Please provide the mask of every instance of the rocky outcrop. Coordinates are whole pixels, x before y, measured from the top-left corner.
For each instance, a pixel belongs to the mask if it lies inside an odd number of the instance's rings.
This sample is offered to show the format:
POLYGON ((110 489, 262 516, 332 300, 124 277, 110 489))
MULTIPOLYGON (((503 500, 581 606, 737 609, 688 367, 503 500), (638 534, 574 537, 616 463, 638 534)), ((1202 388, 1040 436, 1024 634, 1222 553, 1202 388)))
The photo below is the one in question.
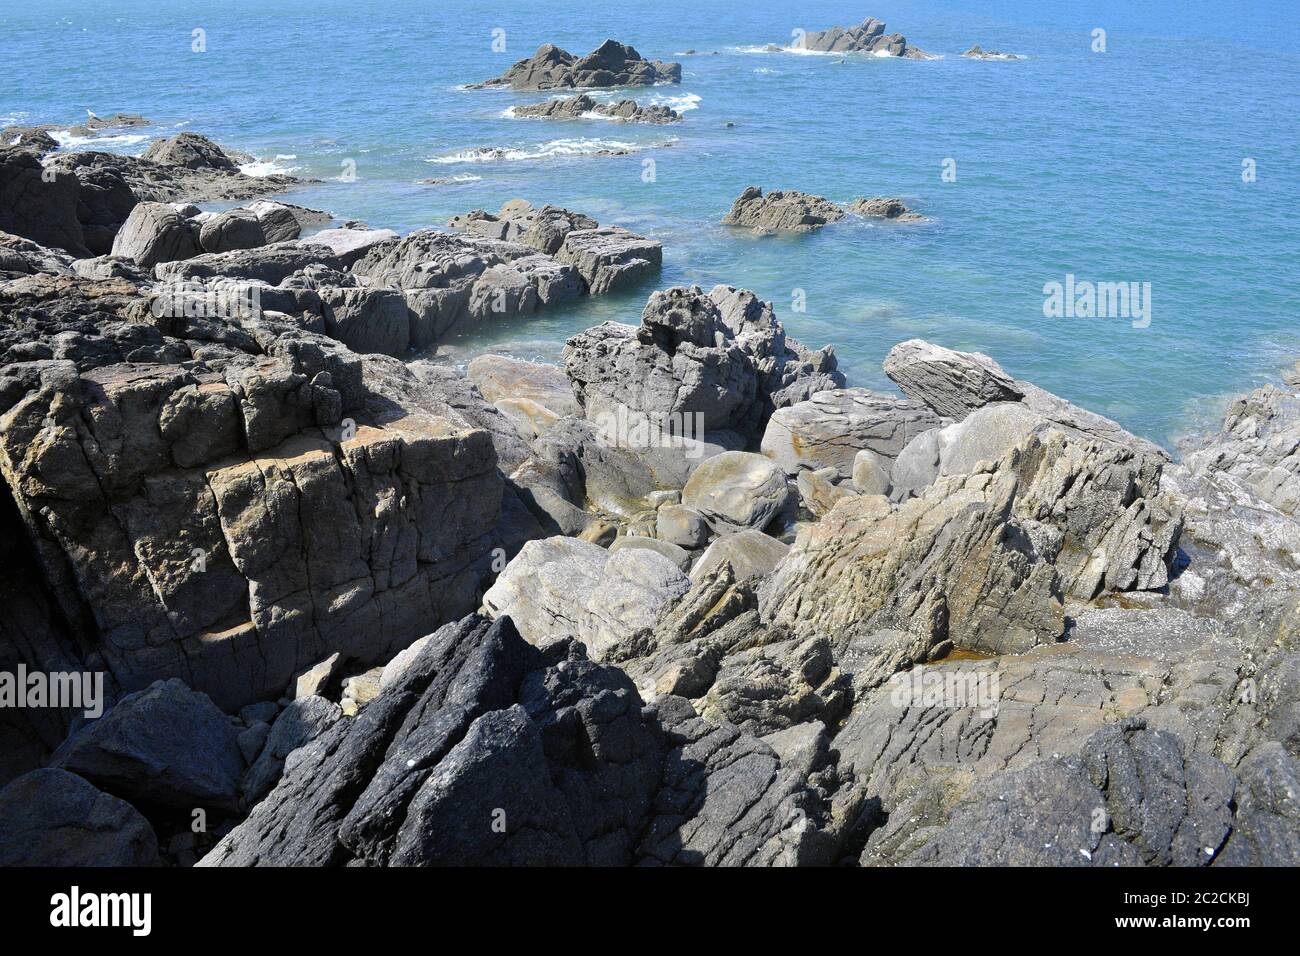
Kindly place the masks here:
POLYGON ((628 99, 606 102, 597 101, 584 93, 572 97, 552 99, 539 103, 513 107, 509 114, 517 118, 561 120, 573 120, 596 117, 623 122, 665 124, 679 121, 681 117, 679 113, 664 105, 640 105, 634 100, 628 99))
POLYGON ((589 420, 616 418, 620 413, 649 418, 675 434, 697 439, 705 437, 685 429, 737 431, 743 435, 758 435, 772 411, 827 388, 842 387, 844 381, 828 348, 813 353, 786 336, 770 305, 747 291, 719 285, 706 295, 700 288, 676 288, 652 294, 644 310, 640 327, 606 323, 570 339, 565 348, 565 369, 589 420))
POLYGON ((90 255, 77 212, 79 186, 76 177, 58 169, 44 167, 36 153, 20 148, 0 148, 0 230, 35 241, 43 246, 52 246, 78 257, 90 255))
POLYGON ((749 186, 741 193, 721 221, 725 225, 746 227, 761 235, 812 232, 828 224, 838 222, 850 214, 866 218, 885 219, 901 223, 925 221, 925 217, 909 209, 900 199, 880 197, 855 199, 846 208, 822 197, 796 191, 771 191, 765 194, 759 187, 749 186))
POLYGON ((932 59, 931 55, 914 46, 910 46, 902 35, 897 33, 885 34, 886 24, 874 18, 868 18, 861 24, 851 28, 835 27, 807 34, 803 37, 800 47, 810 51, 832 53, 867 53, 878 56, 890 56, 917 59, 932 59))
POLYGON ((476 84, 473 88, 486 88, 504 86, 519 90, 546 90, 570 88, 599 88, 623 86, 646 86, 655 84, 681 82, 681 64, 646 60, 634 48, 610 39, 584 57, 579 58, 552 44, 543 44, 533 56, 519 61, 499 77, 476 84))
POLYGON ((1131 434, 1111 420, 1081 408, 1030 383, 1013 379, 991 358, 980 353, 957 352, 914 338, 893 347, 885 359, 884 371, 909 398, 925 403, 940 415, 959 421, 974 410, 996 402, 1018 402, 1056 427, 1072 435, 1126 447, 1141 454, 1167 462, 1169 454, 1154 444, 1131 434))
POLYGON ((786 747, 787 756, 731 725, 701 719, 686 700, 670 696, 645 709, 631 681, 617 669, 592 663, 568 640, 539 651, 521 640, 507 619, 491 623, 471 617, 441 630, 392 686, 354 720, 341 722, 291 757, 280 785, 200 863, 204 865, 432 865, 825 864, 833 858, 839 821, 833 781, 810 785, 808 775, 827 761, 825 746, 786 747))
POLYGON ((295 672, 336 650, 359 660, 379 661, 427 631, 431 621, 472 609, 488 569, 503 492, 493 437, 402 364, 358 356, 332 340, 268 313, 235 323, 210 313, 155 314, 138 288, 125 281, 53 280, 34 275, 25 289, 5 289, 0 354, 6 362, 0 423, 0 468, 64 619, 74 623, 83 644, 126 691, 143 688, 157 678, 181 675, 225 708, 278 692, 295 672))
POLYGON ((107 792, 135 803, 187 811, 200 807, 209 810, 233 810, 237 807, 239 781, 245 766, 231 723, 205 694, 193 692, 180 680, 159 681, 146 690, 124 696, 109 712, 72 735, 52 756, 51 765, 74 773, 107 792))
POLYGON ((845 214, 843 209, 826 199, 797 191, 769 191, 766 195, 759 187, 749 186, 742 192, 722 220, 724 225, 745 226, 761 233, 775 233, 786 232, 799 233, 810 232, 843 218, 845 214))
POLYGON ((1148 590, 1166 585, 1182 523, 1177 504, 1158 495, 1159 469, 1130 450, 1082 440, 1051 430, 1030 436, 997 463, 983 462, 968 475, 937 480, 919 496, 896 505, 877 495, 852 496, 836 504, 825 518, 802 533, 761 593, 764 615, 800 633, 829 632, 847 636, 894 628, 912 635, 900 659, 921 662, 942 642, 986 653, 1020 652, 1058 638, 1064 631, 1062 595, 1088 600, 1105 591, 1148 590))
POLYGON ((115 237, 110 254, 130 259, 143 270, 151 270, 159 263, 188 259, 198 254, 200 250, 199 238, 192 227, 172 206, 161 203, 146 202, 137 204, 115 237))

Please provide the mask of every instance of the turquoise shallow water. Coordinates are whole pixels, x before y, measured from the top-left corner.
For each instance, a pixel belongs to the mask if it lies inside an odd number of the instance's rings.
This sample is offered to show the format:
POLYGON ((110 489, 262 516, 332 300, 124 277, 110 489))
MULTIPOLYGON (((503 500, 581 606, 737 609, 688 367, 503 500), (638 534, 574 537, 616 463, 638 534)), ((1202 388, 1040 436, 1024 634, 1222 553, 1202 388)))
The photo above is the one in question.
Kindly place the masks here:
MULTIPOLYGON (((462 2, 53 0, 32 4, 0 3, 0 122, 77 122, 86 110, 144 112, 166 132, 189 128, 320 182, 286 198, 405 231, 516 197, 559 203, 655 236, 665 243, 665 272, 645 288, 499 328, 443 350, 457 359, 487 347, 554 360, 566 335, 608 318, 634 322, 650 289, 675 283, 742 284, 771 299, 791 333, 811 345, 833 342, 853 385, 888 386, 879 364, 891 345, 913 335, 994 355, 1008 369, 1164 443, 1217 417, 1226 396, 1254 386, 1300 356, 1300 149, 1300 32, 1293 3, 808 2, 798 6, 774 2, 462 2), (608 36, 631 42, 646 56, 683 62, 683 84, 635 92, 636 97, 690 106, 682 123, 665 127, 513 120, 501 115, 511 105, 545 96, 456 88, 496 74, 547 40, 583 54, 608 36), (850 222, 805 237, 755 239, 717 224, 747 184, 805 190, 845 201, 860 195, 900 195, 933 221, 908 227, 850 222), (921 62, 757 52, 767 43, 788 43, 792 30, 856 24, 870 14, 943 59, 921 62), (1140 330, 1124 319, 1044 318, 1043 285, 1069 273, 1088 280, 1150 282, 1153 320, 1140 330), (957 55, 972 43, 1029 56, 1015 63, 968 61, 957 55), (511 147, 521 158, 494 162, 444 161, 480 147, 511 147), (1092 53, 1092 30, 1106 29, 1107 53, 1092 53), (589 153, 617 143, 634 151, 616 158, 589 153), (191 53, 192 30, 206 31, 207 52, 191 53), (1245 158, 1256 161, 1257 181, 1241 181, 1245 158), (795 289, 806 294, 806 312, 791 312, 795 289), (340 181, 344 161, 355 162, 357 180, 340 181), (466 180, 438 187, 420 183, 431 176, 466 180), (947 159, 956 160, 956 182, 940 177, 947 159), (496 28, 504 30, 506 52, 491 49, 496 28), (655 181, 642 181, 646 159, 655 163, 655 181)), ((99 147, 141 150, 142 142, 110 140, 99 147)))

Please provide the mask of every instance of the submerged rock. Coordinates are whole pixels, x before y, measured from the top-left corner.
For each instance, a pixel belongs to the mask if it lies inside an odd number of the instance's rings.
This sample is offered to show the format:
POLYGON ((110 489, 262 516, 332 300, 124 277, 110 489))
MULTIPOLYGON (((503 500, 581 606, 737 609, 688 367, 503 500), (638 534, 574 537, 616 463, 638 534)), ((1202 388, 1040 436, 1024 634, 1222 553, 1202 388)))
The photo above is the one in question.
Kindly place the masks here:
POLYGON ((639 105, 635 100, 629 99, 607 102, 600 102, 582 93, 573 97, 548 100, 540 103, 513 107, 510 115, 519 118, 574 120, 595 116, 625 122, 660 124, 672 123, 681 119, 680 114, 665 105, 639 105))

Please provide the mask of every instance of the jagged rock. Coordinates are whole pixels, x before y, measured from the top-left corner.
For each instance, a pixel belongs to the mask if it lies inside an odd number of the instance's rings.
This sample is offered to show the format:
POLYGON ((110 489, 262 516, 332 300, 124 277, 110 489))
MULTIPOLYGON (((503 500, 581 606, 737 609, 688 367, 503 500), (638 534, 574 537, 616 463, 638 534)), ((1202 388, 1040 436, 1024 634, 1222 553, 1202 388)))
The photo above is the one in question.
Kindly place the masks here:
POLYGON ((802 39, 801 48, 811 51, 842 53, 870 53, 877 56, 891 56, 918 59, 932 59, 931 55, 913 46, 909 46, 901 34, 885 34, 886 24, 869 16, 860 26, 845 28, 836 26, 825 30, 806 34, 802 39))
POLYGON ((629 548, 612 552, 594 544, 570 538, 556 537, 527 542, 484 595, 483 606, 492 618, 510 617, 525 640, 542 647, 568 636, 582 641, 596 660, 617 652, 620 645, 653 628, 660 609, 689 590, 690 581, 668 557, 643 548, 629 548))
POLYGON ((290 695, 295 701, 308 697, 323 696, 337 681, 343 662, 342 655, 335 653, 297 674, 290 685, 290 695))
POLYGON ((191 227, 171 206, 160 203, 142 202, 135 206, 113 241, 111 255, 130 258, 142 269, 148 270, 159 264, 188 259, 200 253, 199 241, 191 227))
POLYGON ((721 535, 713 541, 693 567, 691 573, 692 580, 699 581, 724 564, 730 565, 736 581, 745 581, 766 576, 772 572, 789 551, 788 545, 771 536, 755 530, 742 530, 737 532, 721 535))
POLYGON ((1109 419, 1078 407, 1032 384, 1013 379, 991 358, 981 353, 961 353, 915 339, 895 345, 886 358, 883 369, 909 398, 925 403, 939 414, 959 421, 974 410, 996 402, 1018 402, 1068 433, 1121 445, 1163 461, 1170 458, 1165 451, 1152 443, 1131 434, 1109 419))
POLYGON ((441 630, 397 682, 353 720, 340 722, 289 759, 280 786, 204 859, 200 865, 294 864, 409 865, 462 864, 626 864, 632 862, 636 837, 645 828, 663 764, 665 746, 659 728, 643 714, 635 689, 621 672, 589 663, 573 645, 560 642, 547 654, 525 645, 509 623, 469 618, 441 630))
POLYGON ((0 793, 0 866, 77 867, 123 867, 160 865, 156 837, 150 824, 128 803, 100 791, 79 776, 56 768, 37 769, 9 783, 0 793))
POLYGON ((538 209, 522 198, 506 202, 495 216, 479 209, 451 219, 449 225, 475 236, 524 244, 552 257, 559 251, 569 233, 576 230, 590 230, 598 228, 599 223, 590 217, 548 204, 538 209))
POLYGON ((518 61, 501 76, 476 85, 476 89, 505 85, 520 90, 544 90, 566 88, 591 88, 621 86, 648 85, 664 82, 681 82, 681 64, 645 60, 633 47, 610 39, 586 56, 579 58, 550 43, 542 45, 532 57, 518 61))
POLYGON ((787 338, 770 305, 747 291, 719 285, 706 295, 697 287, 678 287, 655 293, 648 299, 639 328, 608 322, 569 339, 564 352, 565 370, 587 417, 594 420, 626 419, 649 422, 667 432, 700 440, 704 433, 726 428, 747 435, 758 434, 774 408, 802 400, 811 392, 844 385, 830 350, 812 353, 787 338))
POLYGON ((232 725, 205 694, 193 691, 177 679, 157 682, 146 690, 124 696, 111 710, 72 735, 52 756, 50 765, 76 773, 105 791, 136 803, 187 810, 197 807, 227 810, 236 809, 243 760, 232 725))
POLYGON ((29 239, 41 245, 60 248, 77 257, 90 255, 77 213, 79 187, 75 176, 52 168, 46 169, 34 152, 19 148, 0 148, 0 230, 29 239))
POLYGON ((924 221, 925 217, 909 209, 901 199, 888 197, 857 198, 849 204, 848 211, 857 215, 869 218, 880 218, 903 222, 915 222, 924 221))
POLYGON ((784 474, 771 461, 760 455, 736 451, 728 451, 703 461, 694 471, 683 489, 682 503, 702 514, 718 534, 750 528, 760 532, 785 506, 789 493, 784 474))
MULTIPOLYGON (((1239 783, 1232 771, 1211 756, 1186 750, 1176 736, 1148 729, 1140 718, 1104 727, 1090 738, 1079 755, 1045 760, 1021 771, 993 778, 976 788, 941 820, 932 809, 923 826, 913 818, 874 834, 863 856, 867 863, 883 858, 908 864, 971 865, 1059 865, 1082 866, 1147 865, 1204 866, 1221 863, 1294 862, 1299 845, 1294 836, 1294 823, 1281 825, 1270 793, 1257 805, 1259 783, 1242 788, 1254 799, 1239 804, 1239 783)), ((1273 765, 1294 781, 1295 759, 1273 750, 1273 765)), ((1294 818, 1294 803, 1283 812, 1294 818)))
POLYGON ((343 717, 340 706, 320 696, 303 696, 290 703, 276 718, 256 759, 243 779, 241 789, 246 802, 251 806, 263 799, 279 781, 286 760, 294 751, 321 736, 343 717))
POLYGON ((232 210, 214 216, 203 223, 199 233, 199 243, 205 253, 219 253, 262 246, 268 241, 258 217, 253 213, 242 210, 232 210))
POLYGON ((669 107, 658 105, 641 106, 631 99, 625 99, 613 102, 599 102, 583 93, 573 97, 552 99, 539 103, 513 107, 511 116, 522 118, 573 120, 585 118, 594 115, 626 122, 664 124, 679 121, 680 115, 669 107))
POLYGON ((897 458, 905 446, 919 434, 944 424, 944 420, 920 402, 893 398, 862 388, 850 388, 823 391, 802 402, 775 411, 769 420, 762 439, 761 451, 792 477, 803 471, 834 467, 842 478, 852 478, 855 458, 859 450, 868 449, 887 461, 897 458))
POLYGON ((573 266, 585 281, 590 294, 597 295, 632 287, 658 272, 662 265, 662 246, 659 242, 644 238, 619 227, 601 227, 570 231, 554 256, 559 263, 573 266))
POLYGON ((1016 382, 991 358, 981 353, 960 353, 916 339, 895 345, 886 357, 884 368, 887 375, 909 396, 928 405, 941 415, 958 420, 973 410, 995 402, 1019 402, 1025 395, 1016 382))
MULTIPOLYGON (((64 614, 127 692, 177 674, 231 709, 280 692, 294 673, 337 650, 364 664, 383 660, 448 613, 471 610, 489 565, 504 494, 492 434, 477 428, 400 361, 354 355, 336 342, 263 316, 243 326, 183 314, 130 322, 110 311, 143 305, 120 290, 85 305, 94 322, 76 350, 17 378, 4 377, 5 412, 0 419, 0 468, 44 566, 54 569, 51 591, 64 614), (194 363, 191 346, 211 364, 194 363)), ((64 286, 61 309, 78 307, 73 291, 111 285, 64 286)))
POLYGON ((1261 499, 1287 515, 1294 515, 1300 508, 1300 395, 1295 388, 1280 388, 1270 384, 1234 401, 1229 408, 1219 432, 1185 455, 1185 464, 1195 474, 1218 472, 1237 478, 1261 499))
POLYGON ((825 746, 804 752, 803 759, 784 763, 769 746, 728 724, 718 725, 697 716, 686 700, 679 697, 665 697, 656 703, 671 747, 665 762, 664 783, 655 800, 652 823, 638 850, 644 863, 715 866, 826 865, 833 859, 843 831, 856 819, 861 808, 860 795, 837 801, 832 789, 809 785, 810 772, 821 768, 827 759, 825 746))
POLYGON ((723 225, 745 226, 761 233, 793 232, 798 233, 811 232, 829 223, 839 221, 845 214, 843 209, 824 198, 796 191, 770 191, 765 195, 759 187, 749 186, 742 192, 722 220, 723 225))
POLYGON ((776 641, 740 651, 725 657, 713 683, 702 701, 701 716, 720 722, 730 722, 745 732, 759 736, 783 730, 814 719, 833 726, 851 703, 850 680, 835 667, 830 642, 823 636, 801 640, 776 641))
POLYGON ((843 640, 854 634, 895 626, 914 635, 915 644, 904 651, 904 659, 923 660, 933 645, 948 639, 960 647, 1003 653, 1023 650, 1057 639, 1064 627, 1058 576, 1041 550, 1048 545, 1016 524, 1012 513, 1019 482, 1011 473, 940 480, 921 497, 894 508, 880 496, 861 496, 842 502, 818 523, 802 530, 794 546, 765 583, 759 596, 765 619, 786 625, 796 636, 830 632, 843 640))
POLYGON ((1057 638, 1063 630, 1061 594, 1091 599, 1103 591, 1150 590, 1166 583, 1182 520, 1175 504, 1158 496, 1159 463, 1119 446, 1080 440, 1055 430, 1032 435, 996 464, 986 463, 969 475, 941 477, 919 496, 895 506, 880 496, 863 496, 840 502, 821 522, 803 530, 789 556, 778 566, 761 593, 765 617, 785 624, 797 633, 828 632, 847 635, 894 627, 914 635, 914 643, 900 652, 899 662, 924 660, 936 644, 949 639, 959 647, 996 653, 1019 652, 1057 638))

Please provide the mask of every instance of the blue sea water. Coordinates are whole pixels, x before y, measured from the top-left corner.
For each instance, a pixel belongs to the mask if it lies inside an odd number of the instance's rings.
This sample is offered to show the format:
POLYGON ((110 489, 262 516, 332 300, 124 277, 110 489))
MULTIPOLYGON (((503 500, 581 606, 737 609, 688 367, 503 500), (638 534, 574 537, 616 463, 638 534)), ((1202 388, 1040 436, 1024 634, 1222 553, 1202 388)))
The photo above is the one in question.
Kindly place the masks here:
MULTIPOLYGON (((641 289, 503 325, 440 350, 458 362, 485 348, 556 361, 566 336, 608 318, 635 323, 649 290, 677 283, 746 285, 772 301, 791 333, 811 346, 833 343, 852 384, 889 388, 879 365, 892 344, 914 336, 995 356, 1007 369, 1165 443, 1215 420, 1227 396, 1257 385, 1300 356, 1300 20, 1295 2, 1015 2, 696 0, 440 2, 339 0, 0 0, 0 122, 78 122, 85 112, 139 111, 159 123, 153 136, 188 128, 319 182, 287 195, 290 200, 405 232, 517 197, 564 205, 660 238, 666 249, 663 275, 641 289), (663 128, 591 120, 563 123, 511 119, 505 110, 546 95, 462 90, 460 85, 494 76, 547 41, 583 54, 608 37, 630 42, 645 56, 683 62, 683 83, 635 91, 636 98, 686 108, 684 122, 663 128), (843 202, 861 195, 899 195, 932 220, 915 226, 846 221, 805 237, 759 239, 718 225, 733 199, 748 185, 809 191, 843 202), (790 44, 793 30, 857 24, 872 15, 941 59, 922 61, 762 52, 765 44, 790 44), (1150 282, 1152 321, 1044 317, 1044 283, 1080 280, 1150 282), (958 55, 975 42, 1028 57, 1018 62, 977 62, 958 55), (507 147, 514 159, 467 161, 483 147, 507 147), (1097 28, 1106 31, 1106 52, 1092 51, 1097 28), (204 31, 206 52, 191 51, 197 29, 204 31), (1246 159, 1255 163, 1256 181, 1242 181, 1246 159), (623 157, 593 154, 609 147, 630 149, 623 157), (955 182, 941 175, 955 161, 955 182)), ((85 147, 141 151, 144 140, 115 136, 85 147)))

